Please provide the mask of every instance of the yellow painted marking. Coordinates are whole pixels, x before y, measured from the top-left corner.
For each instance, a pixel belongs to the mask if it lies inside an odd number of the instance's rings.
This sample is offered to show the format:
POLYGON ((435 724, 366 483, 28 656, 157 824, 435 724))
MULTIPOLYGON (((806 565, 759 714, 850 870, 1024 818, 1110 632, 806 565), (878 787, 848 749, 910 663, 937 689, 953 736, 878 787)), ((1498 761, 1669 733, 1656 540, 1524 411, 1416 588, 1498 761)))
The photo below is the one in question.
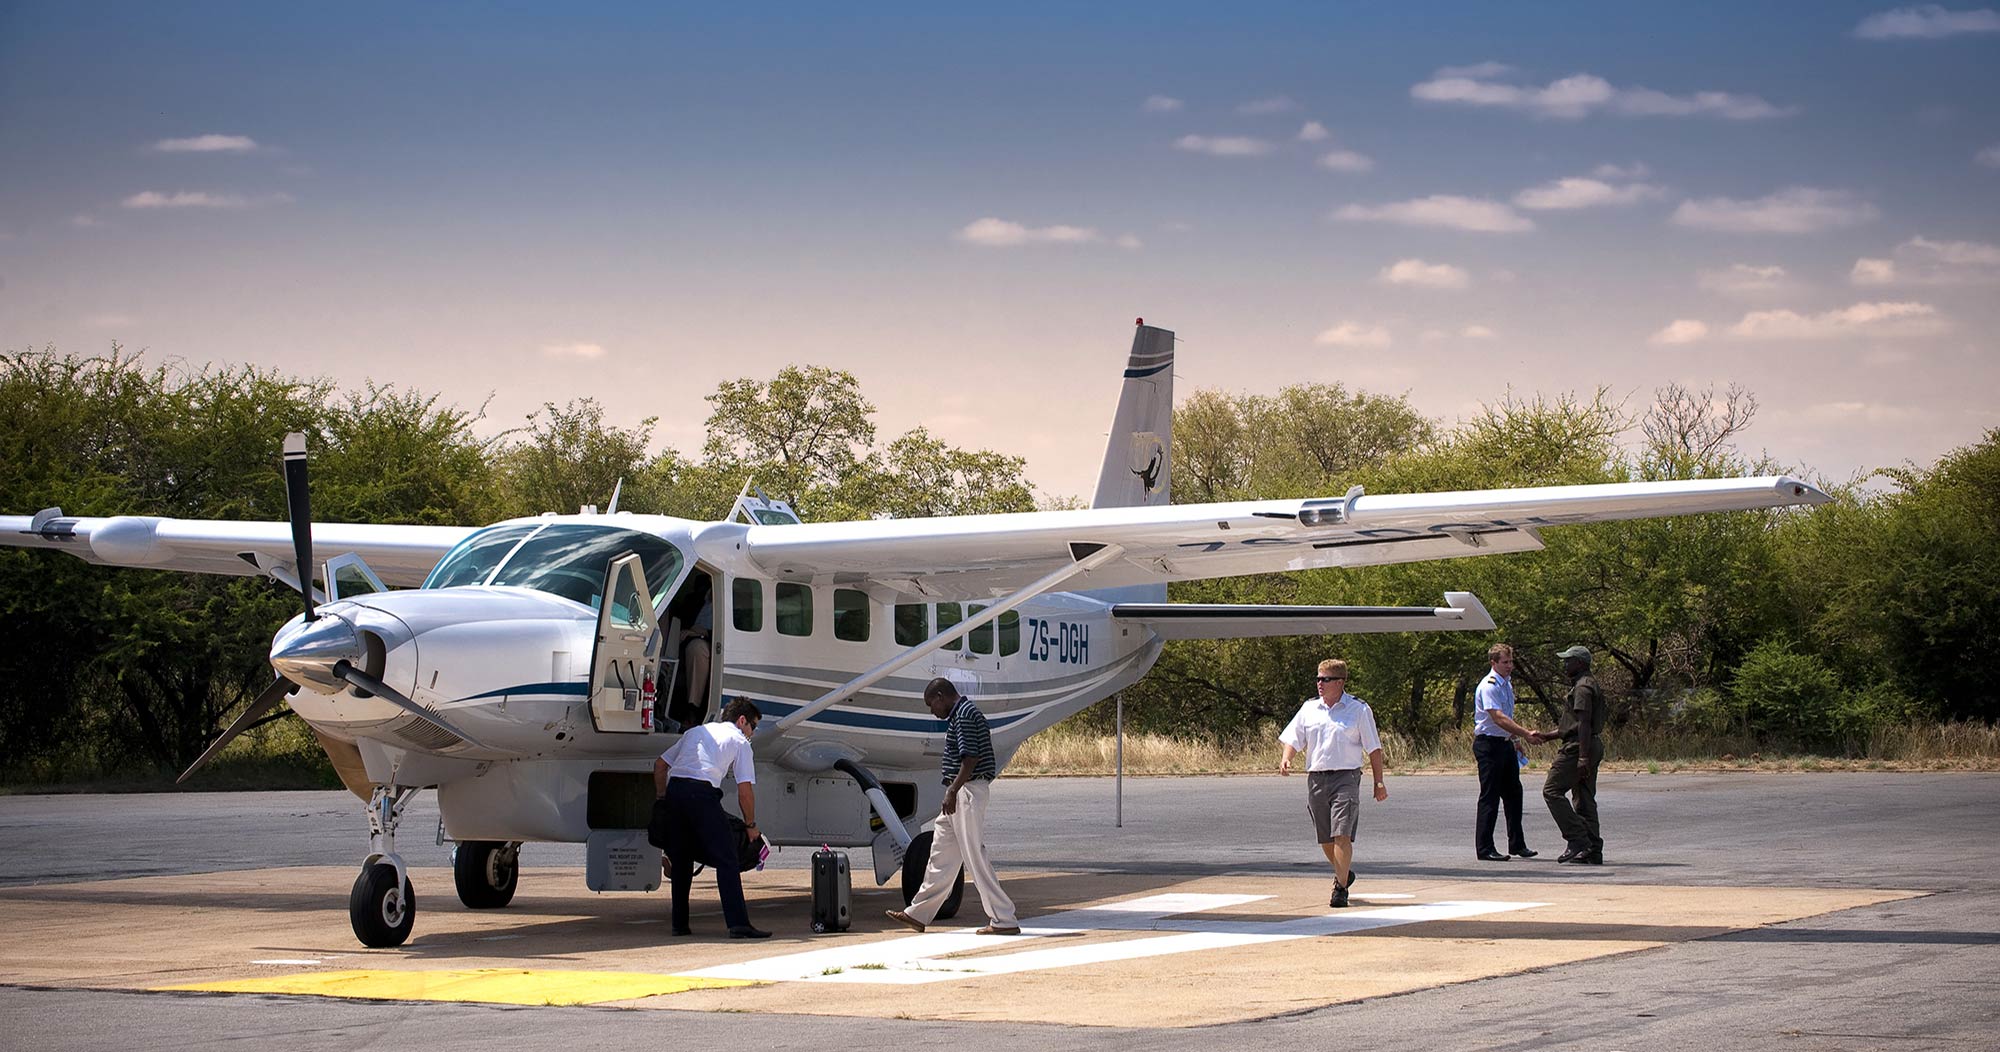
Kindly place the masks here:
POLYGON ((500 969, 468 970, 354 970, 315 972, 161 987, 162 991, 182 991, 305 995, 363 999, 468 1002, 527 1005, 573 1005, 602 1003, 698 990, 760 985, 750 981, 625 972, 500 969))

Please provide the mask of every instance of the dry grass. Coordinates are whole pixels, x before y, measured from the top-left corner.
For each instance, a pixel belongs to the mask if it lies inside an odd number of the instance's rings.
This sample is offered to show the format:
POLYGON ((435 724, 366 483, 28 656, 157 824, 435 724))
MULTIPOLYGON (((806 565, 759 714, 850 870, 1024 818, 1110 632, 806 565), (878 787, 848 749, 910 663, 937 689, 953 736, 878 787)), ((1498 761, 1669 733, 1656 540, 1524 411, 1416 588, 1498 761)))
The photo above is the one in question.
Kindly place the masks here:
MULTIPOLYGON (((1627 729, 1609 737, 1606 770, 1660 772, 1711 770, 1806 771, 1871 770, 1947 770, 2000 771, 2000 728, 1973 723, 1937 724, 1879 729, 1855 755, 1838 756, 1778 748, 1733 734, 1696 734, 1668 729, 1627 729)), ((1262 733, 1223 741, 1149 734, 1126 735, 1123 770, 1130 775, 1268 773, 1275 771, 1280 749, 1273 727, 1262 733)), ((1026 741, 1007 768, 1008 775, 1108 775, 1115 772, 1116 738, 1059 726, 1026 741)), ((1448 731, 1422 741, 1392 733, 1383 736, 1389 768, 1400 773, 1459 773, 1473 770, 1468 731, 1448 731)), ((1544 745, 1530 748, 1532 766, 1544 770, 1556 746, 1544 745)))

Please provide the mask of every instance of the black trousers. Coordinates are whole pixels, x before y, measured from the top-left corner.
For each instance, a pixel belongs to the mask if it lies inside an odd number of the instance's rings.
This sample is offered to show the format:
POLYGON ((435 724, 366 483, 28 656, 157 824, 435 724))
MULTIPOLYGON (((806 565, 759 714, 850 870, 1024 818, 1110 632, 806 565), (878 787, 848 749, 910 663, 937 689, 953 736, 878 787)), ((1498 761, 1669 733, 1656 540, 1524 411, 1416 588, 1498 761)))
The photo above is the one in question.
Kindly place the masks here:
POLYGON ((1496 853, 1493 836, 1499 812, 1504 803, 1510 853, 1519 854, 1527 850, 1522 821, 1523 793, 1516 750, 1508 738, 1475 733, 1474 748, 1479 784, 1475 833, 1475 852, 1481 854, 1496 853))
POLYGON ((733 929, 750 925, 731 829, 721 804, 722 790, 700 779, 670 778, 666 793, 676 816, 669 840, 672 899, 672 923, 677 930, 689 928, 689 900, 696 861, 706 863, 715 875, 726 924, 733 929))
POLYGON ((1574 742, 1564 745, 1551 765, 1543 791, 1544 798, 1571 851, 1601 851, 1603 846, 1599 823, 1596 796, 1597 771, 1603 754, 1602 738, 1593 742, 1593 762, 1586 774, 1580 764, 1580 746, 1574 742))

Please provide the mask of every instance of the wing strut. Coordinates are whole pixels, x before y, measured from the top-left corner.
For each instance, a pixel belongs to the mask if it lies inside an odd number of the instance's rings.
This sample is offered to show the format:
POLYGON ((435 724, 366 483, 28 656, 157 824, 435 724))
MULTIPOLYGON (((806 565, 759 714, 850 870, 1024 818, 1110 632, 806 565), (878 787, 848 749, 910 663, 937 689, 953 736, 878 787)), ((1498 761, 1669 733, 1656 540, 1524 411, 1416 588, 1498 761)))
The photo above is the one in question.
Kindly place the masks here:
POLYGON ((1071 544, 1071 551, 1074 561, 1047 574, 956 625, 904 651, 777 721, 767 722, 759 728, 758 741, 764 743, 775 741, 789 729, 838 702, 851 696, 939 649, 943 646, 1073 577, 1093 569, 1122 555, 1125 549, 1119 545, 1071 544))

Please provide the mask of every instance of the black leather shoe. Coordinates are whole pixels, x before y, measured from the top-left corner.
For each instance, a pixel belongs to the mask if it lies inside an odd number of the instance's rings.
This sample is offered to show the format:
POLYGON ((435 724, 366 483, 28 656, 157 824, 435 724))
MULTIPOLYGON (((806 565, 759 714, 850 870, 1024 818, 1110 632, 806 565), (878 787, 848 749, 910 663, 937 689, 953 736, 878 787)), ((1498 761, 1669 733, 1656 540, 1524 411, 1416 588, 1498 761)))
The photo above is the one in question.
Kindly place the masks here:
POLYGON ((1526 858, 1530 858, 1537 857, 1538 852, 1524 848, 1510 849, 1510 854, 1517 857, 1526 858))
POLYGON ((1347 888, 1336 884, 1329 905, 1334 908, 1345 908, 1349 906, 1349 894, 1347 888))
POLYGON ((1575 861, 1582 864, 1595 865, 1603 865, 1604 863, 1601 850, 1594 850, 1578 857, 1575 861))
POLYGON ((1350 866, 1348 880, 1347 878, 1346 886, 1351 888, 1352 885, 1358 877, 1358 870, 1350 866))
POLYGON ((1490 862, 1505 862, 1510 860, 1508 855, 1492 851, 1485 851, 1477 853, 1477 859, 1481 861, 1490 862))
POLYGON ((771 937, 771 933, 749 925, 729 928, 729 934, 731 939, 762 939, 771 937))
POLYGON ((1556 862, 1562 864, 1575 863, 1582 859, 1588 852, 1580 852, 1574 849, 1567 850, 1557 857, 1556 862))
POLYGON ((672 929, 672 934, 677 937, 681 937, 690 936, 694 934, 692 929, 688 927, 676 927, 672 929))

